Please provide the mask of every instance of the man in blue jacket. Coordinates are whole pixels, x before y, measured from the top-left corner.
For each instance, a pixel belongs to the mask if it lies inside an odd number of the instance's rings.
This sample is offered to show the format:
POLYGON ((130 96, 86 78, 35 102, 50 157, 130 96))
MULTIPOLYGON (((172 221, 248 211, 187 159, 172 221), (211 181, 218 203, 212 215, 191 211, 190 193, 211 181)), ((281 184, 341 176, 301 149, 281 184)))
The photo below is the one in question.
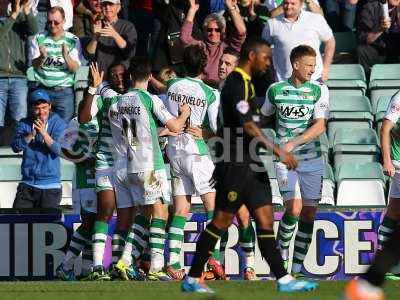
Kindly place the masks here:
POLYGON ((23 119, 18 123, 15 137, 12 146, 13 152, 18 152, 23 151, 23 159, 21 167, 22 177, 22 181, 18 186, 13 208, 58 208, 61 198, 60 163, 60 139, 66 127, 66 123, 55 113, 51 113, 51 100, 48 94, 43 90, 36 90, 31 95, 30 100, 31 112, 29 116, 23 119))

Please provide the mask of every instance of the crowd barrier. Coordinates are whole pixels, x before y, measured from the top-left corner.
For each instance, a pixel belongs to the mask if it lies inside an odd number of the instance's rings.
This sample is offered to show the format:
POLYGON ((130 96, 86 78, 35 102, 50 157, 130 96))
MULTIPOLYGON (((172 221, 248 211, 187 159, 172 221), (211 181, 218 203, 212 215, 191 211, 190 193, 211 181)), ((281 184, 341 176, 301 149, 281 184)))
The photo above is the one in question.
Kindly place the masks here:
MULTIPOLYGON (((80 219, 78 215, 70 214, 10 214, 2 212, 0 216, 0 280, 32 280, 53 279, 55 269, 61 262, 73 229, 79 226, 80 219)), ((317 214, 314 230, 314 237, 304 264, 305 271, 314 277, 322 279, 344 280, 363 273, 372 261, 377 244, 377 230, 382 218, 382 212, 376 211, 370 211, 356 212, 346 211, 344 212, 321 212, 317 214)), ((181 259, 184 266, 189 267, 195 248, 197 240, 206 223, 206 215, 202 213, 194 213, 189 216, 185 229, 185 237, 181 259)), ((238 242, 239 235, 236 221, 229 229, 229 238, 226 251, 226 274, 233 279, 240 278, 243 264, 243 257, 238 242)), ((270 269, 261 256, 256 246, 256 273, 261 277, 271 277, 270 269)), ((111 235, 115 225, 115 218, 111 221, 109 236, 107 242, 104 263, 107 267, 111 261, 111 235)), ((282 217, 282 212, 276 212, 275 231, 278 227, 278 220, 282 217)), ((80 258, 75 265, 76 274, 80 274, 80 258)))

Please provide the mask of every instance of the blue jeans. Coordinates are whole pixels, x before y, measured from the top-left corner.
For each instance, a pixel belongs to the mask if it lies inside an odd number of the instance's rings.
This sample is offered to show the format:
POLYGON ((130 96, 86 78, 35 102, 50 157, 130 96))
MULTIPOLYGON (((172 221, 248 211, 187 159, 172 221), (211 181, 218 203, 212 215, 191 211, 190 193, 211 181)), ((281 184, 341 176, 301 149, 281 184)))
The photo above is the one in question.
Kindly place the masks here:
POLYGON ((73 118, 75 109, 74 102, 74 91, 72 87, 68 87, 52 88, 51 89, 40 86, 39 88, 45 89, 49 96, 52 101, 52 111, 55 112, 67 123, 73 118))
POLYGON ((28 90, 27 81, 25 78, 9 77, 2 77, 0 80, 0 127, 4 127, 4 122, 7 105, 8 104, 12 120, 18 121, 27 116, 27 98, 28 90))
POLYGON ((320 0, 320 2, 325 8, 325 16, 328 23, 331 27, 334 32, 338 32, 351 31, 353 30, 356 16, 356 5, 349 4, 347 0, 324 0, 322 4, 320 0))

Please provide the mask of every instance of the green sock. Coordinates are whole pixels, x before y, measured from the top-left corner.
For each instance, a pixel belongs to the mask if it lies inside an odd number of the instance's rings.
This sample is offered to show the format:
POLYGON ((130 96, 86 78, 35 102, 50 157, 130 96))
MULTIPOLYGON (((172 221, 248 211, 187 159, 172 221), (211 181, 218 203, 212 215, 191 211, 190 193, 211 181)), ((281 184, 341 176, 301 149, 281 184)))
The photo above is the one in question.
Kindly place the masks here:
POLYGON ((150 226, 150 234, 149 241, 151 257, 151 271, 154 272, 161 271, 164 266, 164 251, 166 235, 165 231, 166 225, 166 221, 162 219, 152 218, 150 226))
POLYGON ((183 242, 184 238, 184 229, 186 221, 186 217, 174 215, 172 219, 168 234, 168 241, 170 254, 169 259, 168 265, 172 267, 176 270, 182 269, 180 262, 180 256, 183 242))
POLYGON ((288 260, 289 258, 289 248, 295 229, 297 223, 299 219, 300 218, 296 217, 290 215, 286 212, 285 212, 279 224, 277 239, 280 249, 283 260, 288 260))
POLYGON ((135 219, 127 238, 126 237, 126 241, 121 258, 122 261, 128 266, 132 264, 132 259, 137 260, 143 253, 144 249, 148 247, 149 235, 149 227, 150 225, 149 220, 142 215, 136 215, 135 219))
POLYGON ((255 232, 251 222, 250 222, 248 227, 244 228, 239 227, 239 243, 244 254, 245 258, 245 268, 250 268, 254 269, 255 267, 255 232))
POLYGON ((93 243, 92 248, 93 246, 93 261, 94 267, 99 266, 103 266, 103 260, 105 249, 105 243, 107 238, 108 230, 108 223, 100 221, 96 221, 94 225, 93 243))
MULTIPOLYGON (((220 261, 220 240, 218 240, 215 247, 213 252, 211 256, 215 259, 215 260, 220 261)), ((211 211, 207 211, 207 224, 209 224, 212 220, 214 215, 214 211, 213 210, 211 211)))
POLYGON ((307 223, 301 220, 300 219, 297 233, 295 239, 294 252, 293 256, 292 273, 298 273, 300 272, 310 244, 311 244, 313 231, 314 222, 310 223, 307 223))
POLYGON ((89 232, 83 229, 80 225, 73 234, 63 263, 64 269, 68 270, 72 269, 76 258, 78 257, 85 247, 85 245, 91 241, 91 234, 90 230, 89 232))
POLYGON ((112 241, 112 264, 116 264, 121 257, 126 242, 127 234, 128 236, 128 231, 120 230, 116 229, 113 234, 112 241))
POLYGON ((383 220, 378 229, 378 249, 382 249, 385 243, 389 238, 397 225, 397 221, 394 220, 386 216, 385 216, 383 220))

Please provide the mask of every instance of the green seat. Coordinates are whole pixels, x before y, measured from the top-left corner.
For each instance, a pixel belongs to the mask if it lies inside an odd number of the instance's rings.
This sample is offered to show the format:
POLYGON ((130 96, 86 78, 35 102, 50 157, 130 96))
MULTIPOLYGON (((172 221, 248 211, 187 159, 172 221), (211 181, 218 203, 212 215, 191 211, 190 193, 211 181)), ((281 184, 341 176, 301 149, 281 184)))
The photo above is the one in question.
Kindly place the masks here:
MULTIPOLYGON (((334 63, 353 63, 356 59, 356 52, 357 42, 355 34, 352 32, 335 32, 334 35, 336 41, 335 54, 333 59, 334 63)), ((323 52, 323 49, 320 50, 323 52)))
POLYGON ((361 163, 378 162, 380 153, 379 142, 375 131, 371 128, 363 129, 352 129, 348 128, 346 129, 338 129, 335 134, 333 142, 333 150, 334 166, 336 170, 342 165, 348 163, 361 163))
POLYGON ((371 101, 373 109, 375 111, 379 97, 384 96, 391 96, 397 92, 400 88, 400 64, 376 64, 372 67, 369 88, 371 91, 371 101))
POLYGON ((21 170, 22 158, 5 157, 1 157, 0 160, 0 181, 20 181, 21 179, 21 170))
POLYGON ((3 157, 16 157, 14 158, 22 157, 22 152, 18 153, 15 153, 12 149, 11 147, 0 147, 0 158, 3 157))
POLYGON ((385 206, 385 179, 382 167, 379 163, 375 162, 361 164, 355 163, 347 163, 343 164, 337 169, 335 174, 337 183, 337 206, 385 206))
POLYGON ((357 41, 354 32, 335 32, 334 35, 336 42, 335 53, 338 54, 352 54, 356 51, 357 45, 357 41))
POLYGON ((328 138, 326 134, 327 133, 323 133, 319 138, 321 147, 322 156, 325 164, 327 164, 329 161, 330 150, 330 146, 328 138))
POLYGON ((330 90, 331 95, 343 94, 344 95, 364 95, 367 89, 366 79, 364 71, 361 65, 357 64, 331 64, 329 71, 329 78, 327 84, 330 90))
POLYGON ((340 97, 331 97, 330 104, 330 116, 328 122, 327 128, 330 144, 332 145, 334 137, 336 130, 343 128, 372 128, 373 123, 374 119, 371 106, 368 100, 365 96, 342 96, 340 97))

